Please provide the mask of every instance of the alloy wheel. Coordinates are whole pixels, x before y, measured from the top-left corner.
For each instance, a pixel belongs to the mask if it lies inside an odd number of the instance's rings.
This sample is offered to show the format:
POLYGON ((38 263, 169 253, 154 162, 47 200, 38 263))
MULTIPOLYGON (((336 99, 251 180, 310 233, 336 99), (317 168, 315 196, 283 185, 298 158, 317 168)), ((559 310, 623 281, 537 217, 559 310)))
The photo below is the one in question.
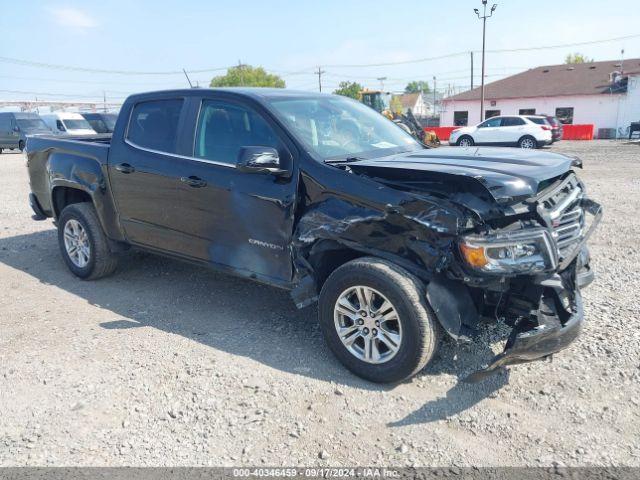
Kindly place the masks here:
POLYGON ((526 149, 531 149, 535 148, 535 143, 533 139, 529 138, 524 138, 520 143, 521 148, 526 149))
POLYGON ((86 267, 90 260, 91 249, 88 236, 86 231, 83 227, 81 223, 74 219, 70 219, 65 224, 63 233, 64 237, 64 243, 67 255, 75 266, 82 268, 86 267))
POLYGON ((386 297, 376 290, 366 286, 359 285, 348 288, 338 297, 334 309, 334 323, 337 334, 345 348, 354 356, 362 361, 373 364, 381 364, 390 361, 399 351, 402 341, 402 326, 395 307, 386 297))

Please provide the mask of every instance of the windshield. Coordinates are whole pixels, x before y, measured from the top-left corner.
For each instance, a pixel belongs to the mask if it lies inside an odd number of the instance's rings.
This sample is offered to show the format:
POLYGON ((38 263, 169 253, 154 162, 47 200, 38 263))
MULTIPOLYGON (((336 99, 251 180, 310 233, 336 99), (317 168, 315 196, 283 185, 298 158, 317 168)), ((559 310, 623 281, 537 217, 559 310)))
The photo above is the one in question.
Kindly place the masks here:
POLYGON ((33 118, 29 119, 16 119, 16 123, 20 128, 20 130, 25 132, 38 131, 42 131, 46 132, 50 131, 42 119, 38 118, 33 118))
POLYGON ((270 102, 280 120, 289 126, 300 140, 313 152, 324 160, 355 157, 374 158, 401 152, 423 149, 422 145, 398 126, 369 107, 350 99, 337 96, 276 99, 270 102))
POLYGON ((62 122, 67 130, 76 130, 85 129, 92 130, 91 125, 84 119, 62 119, 62 122))

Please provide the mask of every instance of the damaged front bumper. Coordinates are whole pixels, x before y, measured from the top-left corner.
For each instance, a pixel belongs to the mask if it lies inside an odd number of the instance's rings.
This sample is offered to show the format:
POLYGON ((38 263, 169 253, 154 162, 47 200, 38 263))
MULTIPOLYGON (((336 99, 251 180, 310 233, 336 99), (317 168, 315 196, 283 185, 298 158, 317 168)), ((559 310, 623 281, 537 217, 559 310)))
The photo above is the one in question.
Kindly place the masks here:
MULTIPOLYGON (((583 305, 580 293, 577 289, 574 293, 574 303, 565 316, 564 321, 555 308, 543 312, 544 306, 538 315, 538 325, 533 325, 527 321, 521 321, 515 325, 507 342, 504 351, 493 358, 487 367, 473 373, 466 378, 466 382, 478 382, 507 366, 520 364, 548 358, 553 354, 566 348, 576 339, 582 328, 584 321, 583 305)), ((556 309, 561 303, 557 295, 552 294, 550 303, 546 297, 540 300, 548 309, 552 303, 556 309)))
MULTIPOLYGON (((466 382, 477 382, 508 366, 545 359, 562 350, 572 343, 580 333, 584 320, 583 305, 580 290, 592 282, 594 274, 589 264, 589 254, 586 243, 602 218, 602 207, 591 200, 583 199, 581 205, 585 212, 592 216, 591 224, 558 262, 555 271, 514 277, 509 282, 509 286, 493 304, 489 301, 489 309, 494 317, 502 317, 513 327, 503 352, 493 358, 488 366, 466 378, 466 382)), ((462 282, 441 278, 428 285, 427 296, 444 328, 456 339, 468 339, 468 332, 476 327, 481 314, 474 309, 470 297, 465 301, 465 288, 462 282)), ((476 290, 482 292, 485 298, 492 296, 489 289, 485 290, 481 288, 476 290)))

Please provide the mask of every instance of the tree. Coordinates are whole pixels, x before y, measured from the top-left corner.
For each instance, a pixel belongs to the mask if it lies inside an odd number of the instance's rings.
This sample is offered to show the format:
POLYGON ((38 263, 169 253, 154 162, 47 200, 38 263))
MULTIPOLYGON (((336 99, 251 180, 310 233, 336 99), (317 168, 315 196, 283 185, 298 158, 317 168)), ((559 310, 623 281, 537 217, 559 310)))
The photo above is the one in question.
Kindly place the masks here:
POLYGON ((356 82, 343 81, 339 83, 339 84, 337 89, 332 93, 352 98, 358 100, 360 99, 360 92, 364 89, 363 86, 356 82))
POLYGON ((417 93, 421 92, 426 93, 430 92, 430 88, 427 81, 413 81, 408 83, 405 89, 405 93, 417 93))
POLYGON ((228 87, 239 86, 262 87, 268 87, 285 88, 285 81, 277 75, 268 73, 261 67, 255 67, 248 65, 239 65, 228 69, 226 75, 214 77, 211 81, 210 87, 228 87))
POLYGON ((391 98, 389 109, 394 113, 394 114, 399 115, 403 113, 403 105, 401 100, 399 96, 395 95, 391 98))
POLYGON ((576 52, 572 54, 568 54, 565 58, 565 64, 577 64, 588 63, 593 62, 593 59, 591 59, 578 52, 576 52))

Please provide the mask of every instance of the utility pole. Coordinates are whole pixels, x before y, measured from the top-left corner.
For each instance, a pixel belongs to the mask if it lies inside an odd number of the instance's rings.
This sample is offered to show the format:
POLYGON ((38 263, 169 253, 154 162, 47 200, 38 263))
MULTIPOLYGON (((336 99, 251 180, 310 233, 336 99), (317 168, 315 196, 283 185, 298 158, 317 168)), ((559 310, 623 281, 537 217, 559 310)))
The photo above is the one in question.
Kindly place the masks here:
POLYGON ((380 81, 381 89, 381 91, 384 91, 384 81, 387 80, 387 77, 378 77, 377 80, 380 81))
POLYGON ((242 85, 243 87, 245 83, 244 80, 244 75, 243 70, 245 66, 241 61, 242 60, 238 60, 238 67, 240 78, 241 87, 242 85))
POLYGON ((436 76, 433 76, 433 115, 435 118, 436 114, 436 76))
POLYGON ((470 80, 470 89, 473 90, 474 86, 474 64, 473 51, 471 51, 470 54, 470 71, 471 75, 470 80))
POLYGON ((493 4, 490 10, 489 16, 487 14, 487 0, 482 0, 483 10, 482 17, 478 9, 473 9, 479 19, 482 19, 483 23, 482 46, 482 56, 481 79, 481 91, 480 114, 480 121, 482 122, 484 119, 484 105, 485 93, 484 89, 485 75, 485 56, 486 34, 486 20, 492 16, 497 7, 497 4, 493 4))
POLYGON ((319 65, 318 68, 316 72, 313 72, 318 75, 318 80, 319 92, 322 92, 322 85, 321 78, 322 74, 326 73, 319 65))
POLYGON ((103 91, 103 109, 104 113, 107 113, 106 98, 106 93, 107 92, 103 91))

